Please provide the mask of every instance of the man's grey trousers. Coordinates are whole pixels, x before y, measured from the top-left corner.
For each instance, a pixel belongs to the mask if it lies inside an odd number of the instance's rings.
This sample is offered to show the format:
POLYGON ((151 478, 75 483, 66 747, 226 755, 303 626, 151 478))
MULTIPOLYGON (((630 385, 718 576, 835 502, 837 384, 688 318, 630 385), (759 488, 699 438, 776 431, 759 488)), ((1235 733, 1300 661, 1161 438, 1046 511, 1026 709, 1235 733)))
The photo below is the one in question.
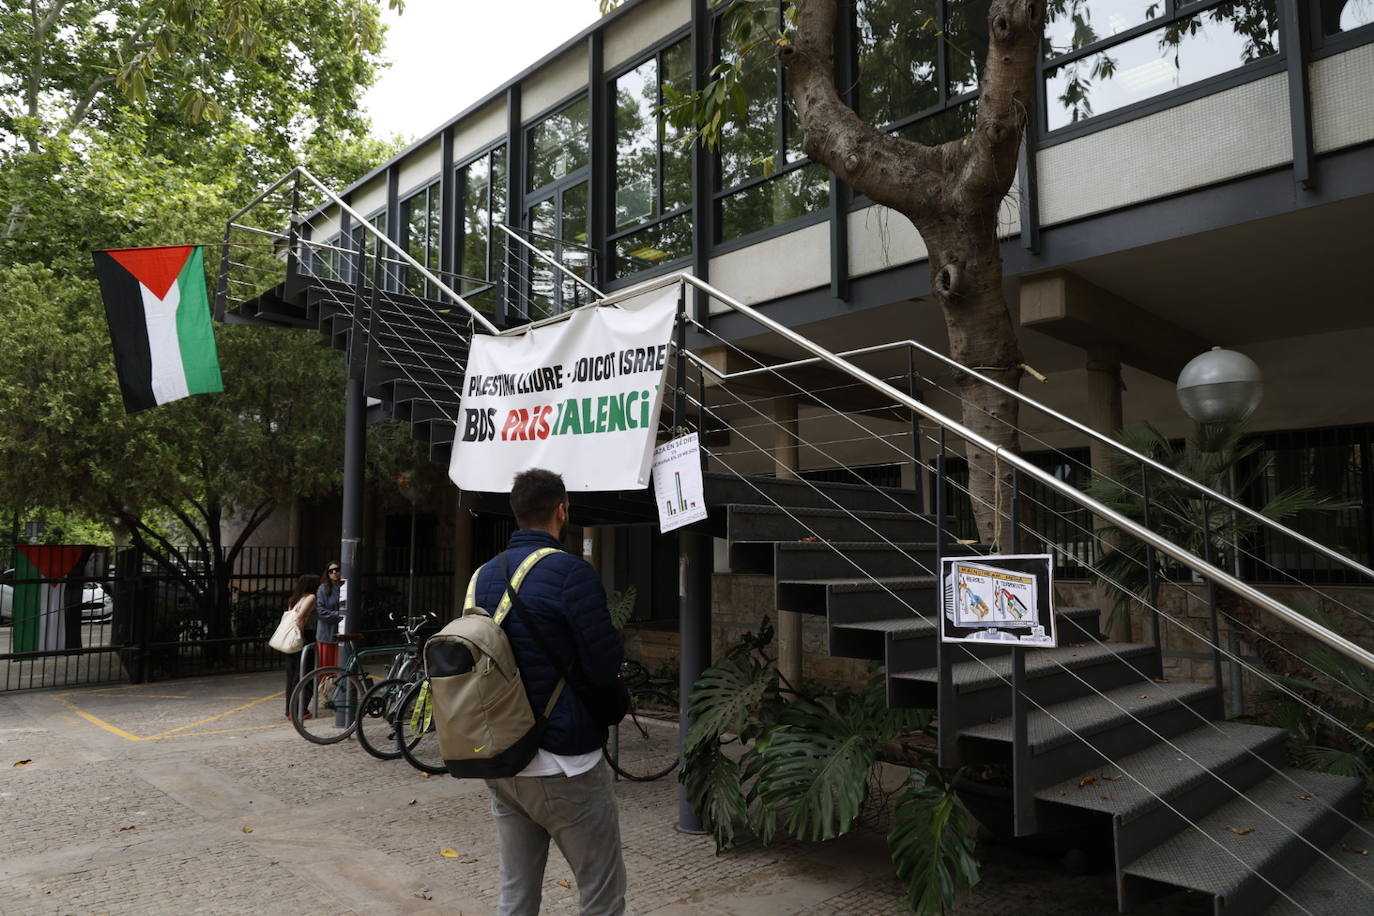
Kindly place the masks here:
POLYGON ((555 841, 574 873, 582 916, 619 916, 624 913, 626 881, 612 773, 603 759, 591 770, 577 776, 521 777, 487 780, 500 843, 500 877, 499 916, 535 916, 539 911, 550 837, 555 841))

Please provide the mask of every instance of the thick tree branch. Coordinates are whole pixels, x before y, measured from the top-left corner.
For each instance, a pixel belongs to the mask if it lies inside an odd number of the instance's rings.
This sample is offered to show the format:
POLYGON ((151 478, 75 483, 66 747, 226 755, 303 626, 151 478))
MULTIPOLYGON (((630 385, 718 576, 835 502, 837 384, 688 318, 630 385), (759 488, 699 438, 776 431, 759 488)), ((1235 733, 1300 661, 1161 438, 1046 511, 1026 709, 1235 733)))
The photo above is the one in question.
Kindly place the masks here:
MULTIPOLYGON (((80 100, 73 108, 63 123, 62 134, 71 133, 84 119, 102 92, 115 79, 111 72, 93 80, 80 100)), ((151 47, 152 42, 145 42, 144 37, 148 31, 160 18, 160 9, 154 6, 154 11, 143 20, 125 39, 111 64, 112 68, 136 53, 140 53, 151 47)))
POLYGON ((788 71, 792 95, 804 132, 804 150, 812 159, 823 164, 870 199, 910 215, 934 212, 950 175, 948 157, 942 148, 933 148, 894 137, 864 122, 841 98, 835 87, 833 49, 837 10, 836 0, 800 0, 797 32, 793 43, 781 51, 782 60, 788 71))

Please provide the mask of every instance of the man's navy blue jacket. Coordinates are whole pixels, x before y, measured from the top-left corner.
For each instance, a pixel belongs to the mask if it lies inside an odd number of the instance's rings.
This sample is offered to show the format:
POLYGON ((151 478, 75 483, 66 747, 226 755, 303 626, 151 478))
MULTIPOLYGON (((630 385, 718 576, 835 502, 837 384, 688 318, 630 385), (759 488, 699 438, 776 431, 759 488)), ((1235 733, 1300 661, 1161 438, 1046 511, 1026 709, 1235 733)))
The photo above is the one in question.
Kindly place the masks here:
MULTIPOLYGON (((542 547, 555 547, 561 551, 542 558, 526 576, 518 593, 526 612, 533 620, 545 642, 560 656, 556 663, 549 660, 513 610, 503 621, 528 695, 536 711, 543 711, 560 677, 560 667, 571 666, 593 684, 608 686, 614 682, 624 657, 623 642, 612 624, 603 587, 595 570, 582 559, 562 550, 562 543, 547 532, 523 528, 512 535, 506 553, 509 570, 512 574, 528 554, 542 547)), ((595 725, 585 705, 568 684, 552 713, 540 747, 557 754, 570 755, 586 753, 600 748, 606 740, 606 728, 595 725)), ((476 605, 494 613, 507 586, 498 555, 479 570, 474 599, 476 605)))

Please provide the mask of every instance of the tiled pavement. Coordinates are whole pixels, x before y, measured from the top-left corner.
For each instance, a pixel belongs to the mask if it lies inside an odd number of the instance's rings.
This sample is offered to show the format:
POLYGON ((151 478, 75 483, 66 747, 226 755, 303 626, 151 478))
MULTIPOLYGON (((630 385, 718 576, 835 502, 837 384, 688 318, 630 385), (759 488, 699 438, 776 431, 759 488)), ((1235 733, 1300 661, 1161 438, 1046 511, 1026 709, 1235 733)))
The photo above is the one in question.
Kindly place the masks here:
MULTIPOLYGON (((330 747, 306 744, 281 717, 280 673, 163 682, 153 685, 0 694, 0 914, 206 913, 493 913, 497 866, 494 831, 481 784, 419 774, 402 761, 378 762, 351 741, 330 747)), ((629 883, 628 912, 651 914, 885 914, 903 911, 880 832, 868 828, 827 844, 786 843, 747 847, 716 857, 709 839, 676 831, 677 783, 671 778, 648 784, 619 783, 618 794, 629 883)), ((1006 868, 989 861, 986 881, 960 910, 970 914, 1088 914, 1114 911, 1109 877, 1077 878, 1033 868, 1006 868)), ((554 853, 546 876, 544 913, 575 913, 575 889, 564 861, 554 853)))

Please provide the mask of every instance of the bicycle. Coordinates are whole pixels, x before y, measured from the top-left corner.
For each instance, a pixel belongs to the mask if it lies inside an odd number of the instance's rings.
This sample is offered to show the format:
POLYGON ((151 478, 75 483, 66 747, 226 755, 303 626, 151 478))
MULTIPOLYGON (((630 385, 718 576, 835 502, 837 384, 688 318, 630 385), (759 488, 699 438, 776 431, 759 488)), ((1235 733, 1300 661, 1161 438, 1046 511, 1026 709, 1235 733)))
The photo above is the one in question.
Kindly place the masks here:
POLYGON ((406 652, 399 653, 387 677, 371 686, 361 699, 356 733, 360 744, 365 751, 378 759, 393 760, 403 756, 397 744, 398 734, 396 716, 406 689, 422 675, 423 668, 420 662, 420 645, 416 638, 420 629, 436 616, 431 613, 398 627, 405 635, 408 644, 406 652))
POLYGON ((439 743, 428 677, 422 677, 406 689, 399 701, 396 717, 397 730, 396 741, 400 755, 418 770, 433 775, 440 775, 448 772, 439 743))
POLYGON ((662 778, 678 767, 680 758, 677 736, 678 704, 669 694, 655 685, 647 670, 638 662, 627 660, 622 664, 621 677, 627 688, 630 698, 627 719, 632 727, 622 731, 623 722, 613 727, 603 748, 603 756, 616 774, 631 781, 644 782, 662 778), (670 729, 672 734, 664 735, 670 729))
MULTIPOLYGON (((288 702, 292 724, 302 737, 316 744, 333 744, 344 740, 356 731, 362 699, 374 683, 374 678, 364 667, 365 659, 387 653, 395 653, 387 672, 399 671, 409 665, 418 665, 418 649, 411 644, 381 646, 356 650, 351 653, 345 665, 315 668, 298 683, 288 702)), ((360 638, 360 634, 338 634, 338 641, 342 643, 354 642, 360 638)))

